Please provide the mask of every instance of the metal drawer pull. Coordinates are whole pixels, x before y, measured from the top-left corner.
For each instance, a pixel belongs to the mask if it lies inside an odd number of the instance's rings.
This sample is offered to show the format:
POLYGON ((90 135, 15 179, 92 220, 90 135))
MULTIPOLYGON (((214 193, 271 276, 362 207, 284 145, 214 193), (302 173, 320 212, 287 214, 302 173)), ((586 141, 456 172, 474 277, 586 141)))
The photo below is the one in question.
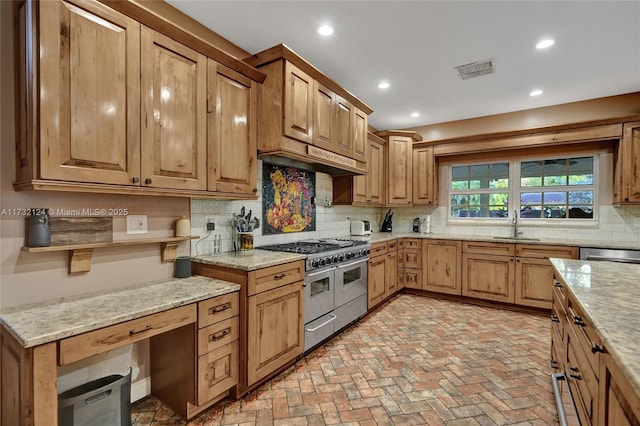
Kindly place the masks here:
POLYGON ((580 374, 569 374, 569 378, 570 377, 576 380, 581 380, 581 378, 580 374))
POLYGON ((138 330, 132 329, 128 333, 132 336, 136 334, 142 333, 152 329, 153 328, 151 324, 147 325, 142 329, 138 330))
POLYGON ((286 275, 285 273, 281 273, 279 274, 273 276, 275 277, 272 277, 276 280, 279 280, 287 276, 286 275))
POLYGON ((556 280, 553 280, 553 285, 556 287, 561 288, 564 286, 561 283, 556 280))
POLYGON ((209 341, 217 341, 225 337, 230 334, 230 329, 228 328, 226 329, 221 331, 213 334, 209 336, 209 341))
POLYGON ((577 372, 578 372, 578 368, 574 366, 569 366, 570 371, 577 372))
POLYGON ((582 319, 582 318, 576 315, 574 315, 573 318, 573 323, 577 325, 583 327, 586 325, 582 319))
POLYGON ((591 352, 595 354, 596 352, 604 353, 604 347, 601 345, 599 345, 594 342, 592 342, 591 345, 591 352))
POLYGON ((333 321, 336 320, 337 317, 335 315, 331 314, 331 318, 319 325, 313 328, 309 329, 310 328, 305 328, 305 331, 309 332, 313 332, 327 325, 333 321))
POLYGON ((558 316, 552 315, 551 317, 551 321, 555 323, 559 323, 560 321, 558 316))
POLYGON ((227 310, 230 309, 230 303, 227 303, 225 304, 213 307, 209 309, 209 314, 214 314, 222 312, 227 310))

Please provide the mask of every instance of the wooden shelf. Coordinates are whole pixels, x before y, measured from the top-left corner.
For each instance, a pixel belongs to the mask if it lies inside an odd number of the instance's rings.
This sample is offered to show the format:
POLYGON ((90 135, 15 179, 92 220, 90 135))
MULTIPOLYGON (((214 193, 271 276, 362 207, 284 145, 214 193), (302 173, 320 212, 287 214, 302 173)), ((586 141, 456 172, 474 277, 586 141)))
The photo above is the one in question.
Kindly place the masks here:
POLYGON ((123 240, 119 241, 66 245, 39 247, 31 247, 23 246, 22 251, 33 253, 38 253, 64 251, 69 251, 69 274, 76 274, 89 272, 91 268, 91 257, 95 248, 101 248, 149 244, 155 244, 159 243, 161 246, 161 262, 171 262, 175 260, 178 246, 180 242, 200 238, 196 236, 187 236, 185 237, 164 237, 141 239, 123 240))

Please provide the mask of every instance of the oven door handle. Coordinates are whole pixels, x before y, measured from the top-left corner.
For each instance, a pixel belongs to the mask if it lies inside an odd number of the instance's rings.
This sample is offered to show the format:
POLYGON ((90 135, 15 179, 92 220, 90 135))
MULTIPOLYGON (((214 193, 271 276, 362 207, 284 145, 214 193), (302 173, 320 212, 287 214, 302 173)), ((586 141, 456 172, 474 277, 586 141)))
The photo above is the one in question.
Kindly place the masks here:
POLYGON ((585 260, 606 261, 618 262, 623 263, 627 263, 640 264, 640 259, 628 258, 618 258, 602 256, 590 255, 588 255, 585 260))
POLYGON ((309 329, 310 328, 305 328, 305 331, 309 332, 313 332, 327 325, 333 321, 337 319, 337 316, 333 314, 330 314, 330 318, 326 321, 319 325, 313 328, 309 329))
POLYGON ((355 261, 348 264, 341 264, 337 266, 337 269, 341 269, 350 267, 354 265, 356 265, 360 263, 365 263, 369 260, 366 258, 362 259, 355 261))
POLYGON ((323 274, 325 273, 334 271, 336 268, 337 267, 332 267, 328 269, 324 269, 320 271, 311 273, 307 273, 305 274, 305 278, 308 277, 312 277, 323 274))

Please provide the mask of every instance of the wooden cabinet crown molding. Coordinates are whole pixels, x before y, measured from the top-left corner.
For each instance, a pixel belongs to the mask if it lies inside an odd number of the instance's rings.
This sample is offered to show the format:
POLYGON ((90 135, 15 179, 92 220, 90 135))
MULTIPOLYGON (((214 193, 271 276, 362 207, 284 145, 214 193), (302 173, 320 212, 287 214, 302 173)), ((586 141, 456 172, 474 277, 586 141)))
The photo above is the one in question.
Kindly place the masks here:
POLYGON ((295 52, 285 44, 279 44, 277 45, 244 59, 245 62, 255 67, 259 67, 283 59, 291 63, 328 88, 346 99, 359 109, 368 115, 372 113, 373 109, 327 76, 322 72, 295 52))
MULTIPOLYGON (((187 29, 171 21, 169 17, 161 15, 159 11, 164 9, 152 6, 156 2, 112 0, 97 0, 102 3, 136 20, 142 24, 193 49, 198 52, 236 71, 257 82, 261 83, 265 80, 266 76, 249 64, 231 55, 207 41, 200 34, 202 29, 198 32, 187 29)), ((211 31, 211 37, 219 36, 211 31)))
POLYGON ((422 141, 422 136, 418 133, 414 131, 398 130, 386 130, 382 131, 375 132, 375 136, 376 135, 381 138, 386 138, 391 136, 395 136, 408 137, 412 138, 414 142, 418 142, 422 141))

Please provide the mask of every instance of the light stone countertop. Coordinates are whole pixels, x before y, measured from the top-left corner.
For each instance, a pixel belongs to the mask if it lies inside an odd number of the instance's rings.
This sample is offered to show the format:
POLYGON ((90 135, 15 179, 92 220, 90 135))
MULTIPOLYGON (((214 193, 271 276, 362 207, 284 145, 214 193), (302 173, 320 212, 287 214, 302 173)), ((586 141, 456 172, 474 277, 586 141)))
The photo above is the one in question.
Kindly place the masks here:
POLYGON ((8 308, 0 311, 0 323, 26 348, 43 344, 115 324, 149 315, 225 294, 239 291, 240 285, 220 280, 197 276, 193 277, 141 284, 112 291, 105 291, 64 298, 41 303, 24 305, 8 308))
POLYGON ((369 236, 350 236, 342 238, 350 239, 367 240, 373 244, 379 242, 383 242, 399 238, 437 239, 450 240, 491 242, 498 243, 513 243, 543 245, 555 245, 585 247, 640 250, 640 246, 636 244, 625 242, 598 242, 585 239, 536 239, 518 238, 520 239, 501 238, 497 239, 492 236, 481 236, 461 234, 437 234, 433 233, 429 234, 410 233, 381 233, 377 232, 369 236))
POLYGON ((290 262, 306 259, 306 255, 302 254, 255 249, 249 252, 228 252, 217 255, 200 256, 192 258, 192 262, 200 263, 248 271, 260 269, 290 262))
POLYGON ((600 336, 606 349, 612 356, 636 392, 640 396, 640 333, 640 308, 637 297, 640 286, 640 265, 601 261, 593 262, 552 258, 551 263, 577 301, 600 336))

